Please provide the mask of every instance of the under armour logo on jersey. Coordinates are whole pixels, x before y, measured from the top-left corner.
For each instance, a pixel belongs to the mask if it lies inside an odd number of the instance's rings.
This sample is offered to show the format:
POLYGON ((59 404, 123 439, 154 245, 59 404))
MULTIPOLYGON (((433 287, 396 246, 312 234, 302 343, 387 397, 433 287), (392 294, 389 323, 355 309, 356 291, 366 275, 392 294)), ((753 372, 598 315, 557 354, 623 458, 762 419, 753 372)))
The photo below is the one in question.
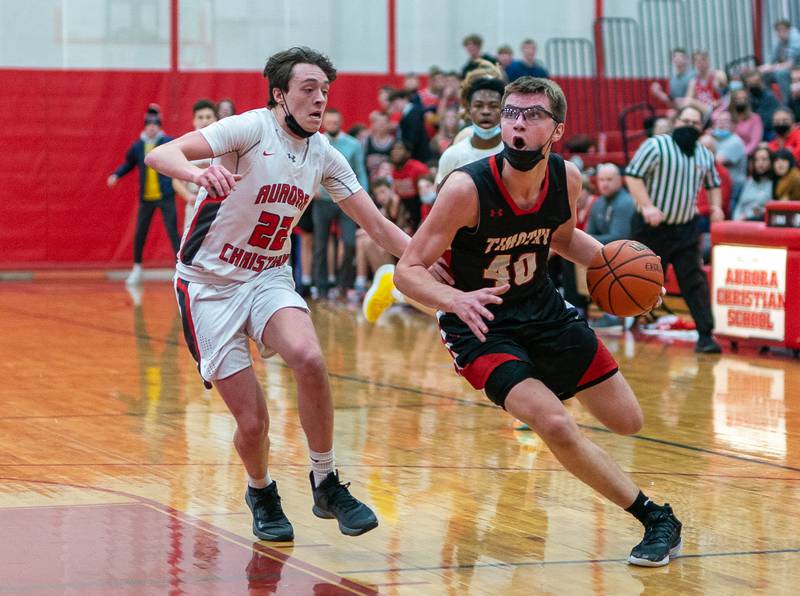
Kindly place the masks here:
POLYGON ((490 217, 497 217, 495 216, 502 217, 503 215, 503 209, 490 209, 490 217))
POLYGON ((287 153, 287 157, 294 163, 296 162, 296 156, 290 153, 287 153))

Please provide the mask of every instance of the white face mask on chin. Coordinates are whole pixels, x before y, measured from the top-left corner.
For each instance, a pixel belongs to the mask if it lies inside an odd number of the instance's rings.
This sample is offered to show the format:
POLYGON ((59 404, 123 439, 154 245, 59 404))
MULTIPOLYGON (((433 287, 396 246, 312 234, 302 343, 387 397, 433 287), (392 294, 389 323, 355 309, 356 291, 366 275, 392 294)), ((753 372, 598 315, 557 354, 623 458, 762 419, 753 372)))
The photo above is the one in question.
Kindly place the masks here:
POLYGON ((471 126, 473 131, 474 135, 484 140, 488 140, 495 137, 501 133, 501 128, 499 124, 490 129, 486 129, 479 126, 473 123, 471 126))

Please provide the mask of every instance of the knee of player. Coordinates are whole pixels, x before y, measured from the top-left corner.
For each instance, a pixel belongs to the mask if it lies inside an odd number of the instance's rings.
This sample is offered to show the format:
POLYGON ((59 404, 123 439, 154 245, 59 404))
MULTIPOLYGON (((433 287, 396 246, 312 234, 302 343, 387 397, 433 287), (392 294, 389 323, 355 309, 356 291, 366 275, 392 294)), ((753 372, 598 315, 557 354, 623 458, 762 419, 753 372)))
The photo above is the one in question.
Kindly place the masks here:
POLYGON ((618 418, 610 429, 614 432, 621 435, 632 435, 637 433, 641 430, 644 421, 641 409, 637 407, 631 411, 626 413, 618 418))
POLYGON ((237 421, 237 429, 239 433, 244 440, 249 442, 262 440, 267 430, 267 417, 266 413, 255 412, 246 416, 241 416, 237 421))
POLYGON ((287 364, 293 369, 304 374, 325 373, 325 367, 324 358, 318 345, 303 346, 296 350, 287 360, 287 364))
POLYGON ((538 422, 534 425, 536 430, 547 444, 551 445, 556 445, 564 447, 576 443, 580 437, 580 431, 575 423, 567 412, 558 412, 560 413, 547 414, 539 418, 538 422))

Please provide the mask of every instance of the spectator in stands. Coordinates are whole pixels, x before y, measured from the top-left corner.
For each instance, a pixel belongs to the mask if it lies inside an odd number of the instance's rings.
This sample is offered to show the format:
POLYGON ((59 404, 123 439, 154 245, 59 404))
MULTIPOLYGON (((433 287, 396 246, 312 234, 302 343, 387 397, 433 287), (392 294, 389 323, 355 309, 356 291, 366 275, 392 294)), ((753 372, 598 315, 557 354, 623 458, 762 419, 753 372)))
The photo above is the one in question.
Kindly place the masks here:
POLYGON ((772 199, 774 186, 774 173, 772 167, 772 159, 771 152, 765 147, 760 147, 749 157, 749 175, 745 182, 732 216, 732 220, 763 220, 766 203, 772 199))
POLYGON ((364 123, 360 122, 356 122, 350 126, 346 133, 360 142, 363 146, 370 131, 368 127, 364 123))
POLYGON ((411 102, 409 94, 406 90, 394 90, 389 97, 390 109, 393 114, 401 114, 396 135, 410 148, 412 158, 424 163, 430 159, 431 154, 429 140, 425 128, 424 113, 421 107, 411 102))
MULTIPOLYGON (((623 186, 623 180, 619 167, 611 163, 598 164, 596 180, 599 193, 598 199, 592 205, 586 232, 602 243, 606 244, 615 240, 631 238, 631 222, 636 210, 635 202, 629 193, 623 186)), ((610 328, 621 327, 623 322, 620 318, 607 314, 592 323, 592 327, 603 328, 610 328)))
POLYGON ((718 113, 715 125, 711 132, 716 144, 716 153, 715 158, 718 165, 722 165, 729 171, 732 183, 731 204, 734 206, 747 176, 747 154, 744 142, 735 132, 731 114, 727 111, 722 111, 718 113))
POLYGON ((796 166, 797 162, 792 152, 787 149, 780 149, 774 152, 772 162, 775 179, 773 197, 778 200, 783 200, 800 201, 800 171, 796 166))
POLYGON ((727 85, 726 75, 721 71, 711 69, 708 51, 699 49, 692 54, 695 75, 690 82, 683 105, 694 105, 702 110, 707 117, 717 106, 727 85))
POLYGON ((405 75, 403 83, 403 90, 408 93, 410 101, 416 105, 422 107, 422 103, 419 94, 419 77, 416 73, 410 72, 405 75))
POLYGON ((436 188, 434 182, 434 175, 429 173, 420 177, 417 182, 417 189, 421 204, 421 220, 424 221, 431 209, 436 197, 436 188))
POLYGON ((761 73, 757 70, 753 70, 743 73, 743 82, 749 93, 750 102, 752 110, 761 118, 764 129, 764 140, 769 140, 773 137, 772 120, 773 113, 780 107, 780 103, 777 99, 772 91, 765 87, 763 81, 761 73))
MULTIPOLYGON (((173 188, 176 194, 182 198, 185 202, 183 233, 188 229, 192 220, 195 210, 195 203, 199 187, 192 182, 184 181, 174 178, 172 181, 173 188)), ((193 106, 193 124, 194 130, 200 130, 212 123, 217 121, 216 108, 215 104, 211 101, 207 99, 200 99, 193 106)), ((201 168, 206 168, 211 162, 211 160, 197 160, 191 162, 201 168)))
POLYGON ((142 260, 143 250, 155 209, 161 209, 163 223, 173 248, 173 255, 177 255, 181 239, 178 234, 174 189, 170 178, 145 165, 145 156, 156 147, 173 140, 161 130, 161 114, 155 106, 151 105, 146 114, 144 121, 144 128, 138 139, 131 145, 126 154, 124 162, 107 178, 107 186, 112 189, 119 179, 135 168, 139 168, 140 191, 133 250, 135 255, 133 267, 125 282, 133 286, 140 284, 142 280, 142 260))
POLYGON ((461 79, 465 78, 468 73, 479 65, 480 60, 486 60, 494 64, 497 64, 497 59, 489 54, 485 53, 481 54, 483 42, 482 37, 476 34, 470 34, 463 39, 462 44, 468 56, 468 60, 462 68, 461 75, 461 79))
POLYGON ((692 106, 685 106, 677 112, 674 131, 671 136, 661 135, 652 137, 643 143, 626 169, 626 180, 629 191, 636 201, 639 209, 633 223, 633 238, 648 246, 660 257, 665 271, 669 263, 673 265, 681 293, 694 319, 699 336, 695 348, 696 352, 719 353, 722 349, 712 336, 714 325, 707 278, 700 266, 699 235, 696 219, 696 194, 702 184, 710 189, 711 222, 724 219, 721 203, 720 182, 711 152, 697 142, 704 127, 703 112, 692 106))
POLYGON ((419 95, 423 109, 435 111, 438 107, 445 84, 445 74, 438 66, 432 66, 429 71, 428 76, 428 82, 427 86, 419 91, 419 95))
MULTIPOLYGON (((355 287, 358 298, 364 296, 368 275, 374 272, 383 265, 393 263, 397 260, 379 245, 363 230, 359 229, 356 233, 356 276, 355 287)), ((407 213, 400 198, 393 189, 392 181, 386 178, 380 178, 372 182, 371 189, 371 194, 384 216, 408 233, 412 233, 407 213)))
POLYGON ((773 112, 772 125, 775 135, 772 140, 768 143, 768 148, 774 153, 780 149, 786 148, 791 151, 794 156, 796 161, 800 159, 800 127, 795 125, 793 113, 787 108, 782 107, 773 112))
POLYGON ((786 103, 787 107, 792 110, 795 122, 800 121, 800 68, 793 68, 790 75, 791 79, 789 100, 786 103))
POLYGON ((730 111, 734 126, 734 131, 744 142, 747 154, 751 156, 763 138, 764 131, 762 119, 758 115, 753 112, 748 91, 743 88, 739 88, 731 92, 730 111))
POLYGON ((438 130, 431 140, 431 147, 433 155, 438 159, 444 152, 447 148, 451 146, 456 135, 460 129, 460 123, 457 110, 453 109, 448 109, 444 114, 444 118, 440 121, 438 130))
POLYGON ((232 100, 228 98, 223 98, 218 101, 216 108, 217 116, 220 121, 225 118, 236 114, 236 109, 234 104, 232 100))
POLYGON ((513 61, 513 50, 511 46, 507 44, 505 44, 498 47, 497 51, 497 55, 498 65, 505 70, 513 61))
POLYGON ((522 59, 512 61, 505 69, 509 83, 523 76, 530 76, 542 78, 549 78, 549 73, 542 63, 536 59, 537 45, 533 39, 525 39, 521 45, 522 59))
MULTIPOLYGON (((313 282, 321 297, 335 297, 329 279, 328 262, 328 248, 331 223, 337 219, 340 236, 344 246, 342 261, 338 274, 337 284, 343 294, 354 285, 354 263, 356 247, 356 223, 339 208, 325 189, 321 188, 315 200, 312 214, 314 235, 313 282)), ((331 145, 345 157, 362 187, 367 188, 368 184, 361 144, 354 138, 342 131, 342 117, 338 110, 329 107, 323 115, 323 127, 331 145)))
POLYGON ((672 57, 673 73, 668 85, 668 91, 664 90, 660 83, 656 81, 651 84, 650 90, 651 94, 664 104, 673 108, 678 107, 681 100, 686 97, 690 81, 695 77, 696 73, 689 66, 688 54, 684 48, 676 48, 672 50, 672 57))
POLYGON ((404 141, 399 139, 391 146, 390 159, 394 167, 392 174, 394 190, 403 202, 404 207, 409 216, 411 229, 416 231, 421 219, 421 204, 417 186, 419 178, 429 173, 428 167, 423 163, 411 157, 410 150, 404 141))
POLYGON ((369 180, 375 180, 378 176, 377 170, 380 163, 389 163, 389 156, 392 145, 396 139, 392 125, 388 114, 381 111, 374 111, 369 114, 370 126, 364 142, 364 150, 366 166, 369 180))
POLYGON ((505 86, 500 69, 496 66, 485 62, 481 68, 473 70, 463 82, 460 95, 462 108, 470 120, 469 137, 460 141, 456 140, 442 155, 436 177, 437 188, 446 176, 455 169, 484 157, 498 153, 503 149, 500 127, 500 117, 501 101, 505 86))
POLYGON ((777 39, 770 56, 769 62, 759 67, 760 72, 765 74, 767 81, 777 83, 780 89, 783 101, 787 103, 790 96, 790 71, 800 64, 800 31, 784 18, 775 22, 774 27, 777 39))

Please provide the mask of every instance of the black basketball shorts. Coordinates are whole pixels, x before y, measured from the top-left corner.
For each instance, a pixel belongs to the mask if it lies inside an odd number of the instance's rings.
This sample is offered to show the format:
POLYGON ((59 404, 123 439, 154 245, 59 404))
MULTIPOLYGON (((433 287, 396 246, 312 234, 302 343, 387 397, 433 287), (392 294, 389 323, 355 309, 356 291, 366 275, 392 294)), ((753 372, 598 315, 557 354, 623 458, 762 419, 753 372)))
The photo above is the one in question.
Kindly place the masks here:
MULTIPOLYGON (((465 378, 475 389, 484 390, 491 401, 503 408, 508 394, 515 385, 528 378, 538 379, 561 400, 566 400, 583 390, 610 378, 618 371, 618 363, 582 317, 556 294, 563 305, 559 315, 543 320, 539 318, 540 306, 529 302, 512 305, 504 305, 494 311, 495 319, 486 323, 489 328, 485 342, 480 342, 466 325, 454 315, 449 313, 438 317, 444 343, 453 358, 456 372, 465 378)), ((553 315, 552 301, 546 310, 553 315)))

